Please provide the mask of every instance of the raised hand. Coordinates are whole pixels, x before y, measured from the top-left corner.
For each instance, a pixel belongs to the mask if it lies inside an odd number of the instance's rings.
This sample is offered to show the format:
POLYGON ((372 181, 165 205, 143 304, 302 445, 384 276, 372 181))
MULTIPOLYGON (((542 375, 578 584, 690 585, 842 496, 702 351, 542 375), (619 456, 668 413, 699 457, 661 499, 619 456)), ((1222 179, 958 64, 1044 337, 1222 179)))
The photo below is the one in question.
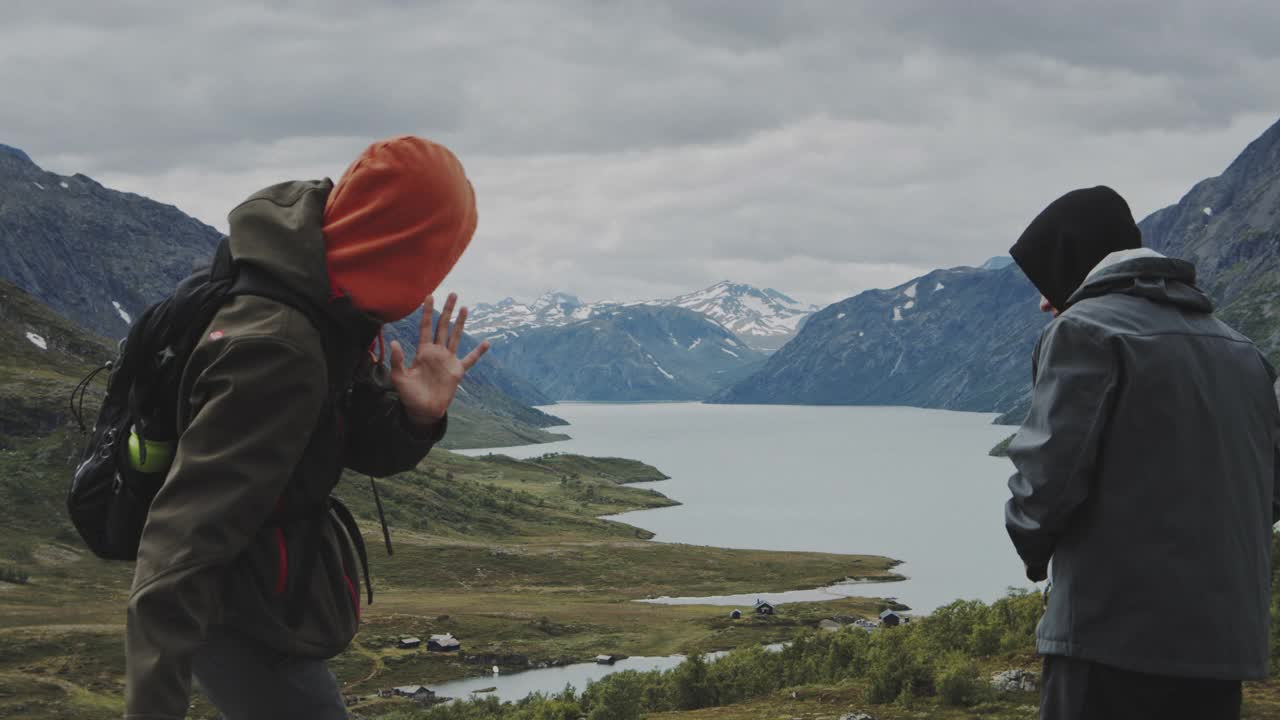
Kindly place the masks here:
POLYGON ((464 358, 458 359, 457 352, 468 312, 465 306, 459 311, 457 319, 450 328, 457 296, 451 292, 433 331, 434 297, 428 296, 423 305, 417 350, 411 366, 404 366, 404 351, 397 340, 391 343, 391 379, 410 421, 419 426, 429 426, 444 417, 464 376, 489 349, 489 342, 483 342, 464 358))

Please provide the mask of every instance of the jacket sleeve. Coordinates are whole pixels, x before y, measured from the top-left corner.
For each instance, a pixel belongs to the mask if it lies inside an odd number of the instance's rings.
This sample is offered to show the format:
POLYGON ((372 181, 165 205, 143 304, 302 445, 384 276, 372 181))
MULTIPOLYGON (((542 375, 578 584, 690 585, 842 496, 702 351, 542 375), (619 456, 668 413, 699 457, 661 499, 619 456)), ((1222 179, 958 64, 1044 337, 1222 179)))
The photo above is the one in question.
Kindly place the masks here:
POLYGON ((142 536, 127 617, 126 718, 183 718, 188 708, 192 655, 220 611, 223 568, 244 550, 265 522, 308 444, 327 395, 323 358, 272 337, 243 337, 199 347, 186 372, 198 372, 189 392, 191 421, 179 439, 173 466, 151 506, 142 536), (201 370, 197 369, 202 357, 210 358, 201 370))
POLYGON ((1097 466, 1100 444, 1114 396, 1118 374, 1117 361, 1103 341, 1086 328, 1063 316, 1049 326, 1037 347, 1036 375, 1029 415, 1009 446, 1009 455, 1017 470, 1008 483, 1012 495, 1005 507, 1006 528, 1031 580, 1040 581, 1047 577, 1047 567, 1058 539, 1068 527, 1072 513, 1087 499, 1097 466))
POLYGON ((365 363, 357 373, 347 408, 346 467, 374 477, 384 477, 409 470, 417 466, 435 444, 443 438, 447 429, 447 416, 429 428, 416 428, 409 421, 399 397, 391 385, 389 368, 379 363, 365 363))
POLYGON ((1275 447, 1273 451, 1274 459, 1274 475, 1272 515, 1273 525, 1280 521, 1280 382, 1277 382, 1277 374, 1275 368, 1266 362, 1266 366, 1273 383, 1273 389, 1277 398, 1277 407, 1274 437, 1275 447))

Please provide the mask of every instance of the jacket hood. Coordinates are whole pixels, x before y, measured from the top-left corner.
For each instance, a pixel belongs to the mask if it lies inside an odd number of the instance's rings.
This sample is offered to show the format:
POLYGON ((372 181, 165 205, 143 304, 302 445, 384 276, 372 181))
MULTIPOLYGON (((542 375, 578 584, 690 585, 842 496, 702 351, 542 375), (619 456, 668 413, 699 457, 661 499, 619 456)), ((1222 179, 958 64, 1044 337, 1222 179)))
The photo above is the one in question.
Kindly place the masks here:
POLYGON ((1095 266, 1112 252, 1140 248, 1141 234, 1124 199, 1112 189, 1102 185, 1067 193, 1050 204, 1033 220, 1010 250, 1011 255, 1032 283, 1060 311, 1067 310, 1072 296, 1095 266))
POLYGON ((229 217, 231 255, 236 263, 251 265, 268 274, 298 296, 335 319, 341 326, 360 336, 372 336, 380 325, 377 319, 362 313, 347 300, 334 300, 326 263, 326 243, 322 228, 324 206, 334 186, 329 179, 309 181, 295 181, 280 183, 258 191, 232 210, 229 217))
POLYGON ((327 198, 333 188, 333 182, 326 180, 285 182, 258 191, 230 212, 229 217, 231 255, 237 262, 253 265, 269 273, 294 292, 322 306, 326 304, 330 296, 330 287, 325 258, 325 241, 322 231, 322 213, 327 198))
POLYGON ((1196 286, 1196 267, 1185 260, 1170 258, 1147 248, 1112 253, 1102 260, 1088 275, 1083 284, 1068 300, 1068 306, 1086 299, 1111 294, 1123 294, 1142 297, 1155 302, 1176 306, 1189 311, 1208 313, 1213 311, 1213 301, 1196 286))
POLYGON ((357 307, 389 323, 409 315, 436 289, 464 252, 476 230, 477 218, 474 192, 458 159, 445 147, 417 137, 404 136, 372 144, 348 169, 328 197, 324 210, 323 234, 325 238, 328 273, 335 295, 348 295, 357 307))

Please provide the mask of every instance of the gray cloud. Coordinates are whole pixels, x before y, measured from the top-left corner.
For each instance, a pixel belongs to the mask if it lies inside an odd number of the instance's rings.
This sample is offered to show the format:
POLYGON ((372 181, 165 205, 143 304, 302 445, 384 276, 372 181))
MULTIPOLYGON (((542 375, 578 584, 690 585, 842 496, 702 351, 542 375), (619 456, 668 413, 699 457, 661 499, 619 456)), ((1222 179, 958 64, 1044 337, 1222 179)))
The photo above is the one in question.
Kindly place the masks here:
POLYGON ((50 2, 10 2, 0 34, 0 141, 22 147, 52 171, 89 173, 105 183, 170 202, 221 228, 226 210, 255 188, 289 177, 337 176, 367 141, 412 131, 450 144, 473 176, 481 206, 480 232, 450 283, 479 300, 565 288, 588 297, 641 298, 680 292, 730 277, 824 302, 873 286, 893 285, 932 267, 976 263, 1003 251, 1037 209, 1068 188, 1105 182, 1122 191, 1140 215, 1172 202, 1197 180, 1216 173, 1275 118, 1279 100, 1280 8, 1271 3, 1024 3, 684 1, 652 2, 302 2, 276 3, 50 2))

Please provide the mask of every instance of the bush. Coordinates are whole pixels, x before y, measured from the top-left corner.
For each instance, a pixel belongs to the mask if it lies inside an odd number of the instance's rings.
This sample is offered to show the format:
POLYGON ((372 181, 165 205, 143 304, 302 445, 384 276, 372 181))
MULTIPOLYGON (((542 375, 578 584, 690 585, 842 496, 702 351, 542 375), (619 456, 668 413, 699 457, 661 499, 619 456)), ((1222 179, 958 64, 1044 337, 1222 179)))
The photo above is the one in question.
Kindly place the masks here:
POLYGON ((648 678, 641 674, 633 671, 624 671, 610 676, 604 681, 591 684, 583 697, 590 709, 587 720, 640 720, 642 711, 641 704, 643 686, 648 678))
POLYGON ((933 669, 930 655, 923 646, 921 633, 915 631, 915 624, 909 627, 878 631, 872 640, 868 657, 867 674, 870 684, 868 698, 872 703, 881 704, 899 700, 908 705, 914 697, 933 694, 933 669))
POLYGON ((972 659, 958 652, 954 652, 945 657, 935 679, 937 691, 942 702, 947 705, 957 707, 969 707, 976 704, 983 699, 985 688, 979 678, 979 671, 972 659))
POLYGON ((690 710, 710 707, 716 704, 716 696, 715 689, 709 680, 708 664, 700 654, 694 654, 683 662, 672 672, 670 679, 672 698, 676 708, 682 710, 690 710))

